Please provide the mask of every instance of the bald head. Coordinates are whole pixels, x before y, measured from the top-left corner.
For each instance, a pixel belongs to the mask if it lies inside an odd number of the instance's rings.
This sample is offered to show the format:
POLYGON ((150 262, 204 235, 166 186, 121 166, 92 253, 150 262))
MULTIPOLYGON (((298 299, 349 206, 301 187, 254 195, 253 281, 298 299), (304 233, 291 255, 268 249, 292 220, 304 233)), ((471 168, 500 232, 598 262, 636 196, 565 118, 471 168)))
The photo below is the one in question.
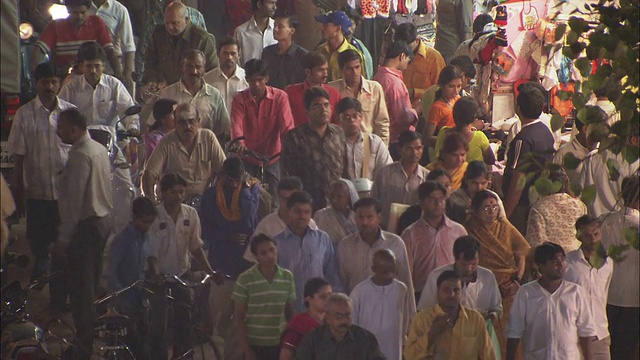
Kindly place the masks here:
POLYGON ((178 1, 177 1, 169 4, 169 5, 165 10, 164 21, 166 30, 170 35, 175 36, 182 34, 186 28, 188 23, 187 8, 185 5, 178 1))

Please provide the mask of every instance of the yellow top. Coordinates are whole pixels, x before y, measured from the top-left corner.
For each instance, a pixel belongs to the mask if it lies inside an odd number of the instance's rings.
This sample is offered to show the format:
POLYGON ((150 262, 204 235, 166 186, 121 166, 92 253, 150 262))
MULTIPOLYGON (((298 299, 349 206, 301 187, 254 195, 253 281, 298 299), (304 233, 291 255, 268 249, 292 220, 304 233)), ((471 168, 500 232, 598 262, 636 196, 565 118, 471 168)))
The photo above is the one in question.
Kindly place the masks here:
POLYGON ((334 80, 342 79, 342 74, 338 62, 338 57, 339 53, 349 49, 354 50, 360 55, 361 59, 361 64, 362 74, 365 78, 369 78, 373 74, 366 74, 365 62, 364 55, 354 46, 349 43, 345 38, 343 42, 335 51, 331 52, 328 41, 323 43, 324 44, 319 45, 316 50, 323 54, 328 61, 328 65, 329 69, 327 82, 330 82, 334 80))

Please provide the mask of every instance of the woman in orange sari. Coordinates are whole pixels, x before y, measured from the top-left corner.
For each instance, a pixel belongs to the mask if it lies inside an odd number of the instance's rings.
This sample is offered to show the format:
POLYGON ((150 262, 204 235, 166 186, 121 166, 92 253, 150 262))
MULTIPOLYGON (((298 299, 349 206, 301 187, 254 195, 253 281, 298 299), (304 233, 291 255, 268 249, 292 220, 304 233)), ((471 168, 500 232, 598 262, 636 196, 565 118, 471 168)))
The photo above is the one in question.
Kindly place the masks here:
POLYGON ((425 167, 430 171, 440 169, 444 170, 449 176, 451 181, 450 189, 451 193, 461 187, 463 178, 467 168, 466 156, 469 146, 463 135, 457 132, 449 132, 445 138, 438 159, 425 167))
MULTIPOLYGON (((476 236, 481 244, 481 253, 479 261, 480 266, 490 269, 494 274, 498 283, 502 297, 503 305, 503 314, 500 320, 494 324, 503 356, 506 356, 506 346, 505 329, 508 322, 510 310, 521 281, 525 273, 525 259, 531 248, 525 239, 511 223, 503 216, 499 216, 500 212, 497 195, 487 190, 482 190, 475 195, 471 205, 473 213, 468 217, 465 227, 470 235, 476 236)), ((520 353, 517 358, 522 358, 520 353)))
POLYGON ((435 100, 431 106, 427 115, 427 123, 425 127, 424 138, 427 146, 431 148, 435 147, 437 134, 440 129, 445 126, 454 127, 455 123, 453 117, 453 107, 455 103, 460 97, 460 93, 462 89, 462 73, 457 66, 450 65, 443 68, 439 74, 438 83, 440 88, 435 95, 435 100))

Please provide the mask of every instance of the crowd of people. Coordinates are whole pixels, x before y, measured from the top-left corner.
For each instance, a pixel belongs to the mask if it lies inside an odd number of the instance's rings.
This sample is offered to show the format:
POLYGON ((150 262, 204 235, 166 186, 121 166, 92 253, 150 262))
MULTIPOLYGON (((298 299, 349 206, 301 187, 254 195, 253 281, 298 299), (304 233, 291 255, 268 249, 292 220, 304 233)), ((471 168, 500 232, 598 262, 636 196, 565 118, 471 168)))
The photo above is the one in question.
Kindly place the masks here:
MULTIPOLYGON (((99 294, 103 255, 107 253, 107 292, 118 290, 145 278, 154 295, 134 290, 118 300, 118 310, 130 316, 135 325, 126 340, 138 359, 162 359, 189 351, 200 334, 224 339, 224 359, 351 359, 637 359, 640 330, 639 256, 637 247, 627 241, 639 234, 639 166, 589 141, 586 125, 575 119, 576 134, 559 148, 547 120, 547 91, 535 80, 519 85, 515 102, 519 124, 503 143, 505 160, 499 163, 490 142, 491 130, 472 80, 486 51, 469 51, 492 17, 482 14, 479 25, 457 19, 458 41, 467 55, 441 54, 419 38, 414 23, 399 24, 378 68, 374 70, 368 50, 353 34, 358 19, 354 12, 335 11, 318 16, 324 42, 311 52, 292 41, 298 25, 295 15, 276 13, 276 0, 252 0, 254 15, 219 42, 199 24, 198 11, 177 1, 166 1, 164 12, 137 44, 144 47, 143 64, 135 65, 136 50, 126 9, 115 0, 66 0, 69 17, 46 25, 36 48, 52 57, 34 68, 37 96, 16 112, 9 139, 16 163, 12 187, 19 213, 26 213, 27 237, 35 260, 32 278, 63 269, 66 276, 51 279, 49 308, 55 314, 71 310, 76 330, 76 357, 88 360, 93 348, 94 300, 99 294), (135 158, 134 142, 119 141, 108 150, 89 134, 95 126, 105 126, 116 140, 119 129, 144 138, 135 158), (128 209, 114 207, 114 169, 128 169, 127 187, 139 193, 128 209), (552 194, 541 196, 534 190, 546 163, 561 164, 568 153, 583 161, 576 170, 555 166, 548 174, 552 194), (211 274, 214 283, 194 291, 165 281, 168 274, 190 279, 200 272, 211 274), (594 202, 585 203, 571 191, 570 183, 596 187, 594 202), (142 103, 142 112, 119 120, 137 101, 142 103), (114 213, 132 213, 126 224, 113 223, 114 213), (142 73, 142 86, 135 88, 132 69, 142 73), (58 71, 73 65, 75 70, 62 81, 58 71), (166 331, 167 309, 172 310, 173 331, 166 331), (608 176, 613 161, 618 177, 608 176), (170 287, 173 305, 165 297, 170 287)), ((595 89, 603 122, 614 122, 617 114, 606 97, 607 89, 595 89)), ((627 145, 638 152, 639 128, 631 126, 627 145)), ((450 47, 451 35, 444 32, 440 41, 450 47)))

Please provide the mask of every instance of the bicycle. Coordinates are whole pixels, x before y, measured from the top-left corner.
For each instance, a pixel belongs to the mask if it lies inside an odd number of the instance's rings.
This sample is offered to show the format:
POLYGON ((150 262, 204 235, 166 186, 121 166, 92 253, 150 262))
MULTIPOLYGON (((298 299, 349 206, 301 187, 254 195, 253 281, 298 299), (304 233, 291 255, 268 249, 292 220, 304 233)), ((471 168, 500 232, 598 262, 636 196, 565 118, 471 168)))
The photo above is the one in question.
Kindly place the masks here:
POLYGON ((241 156, 245 157, 247 156, 255 159, 260 162, 259 169, 259 178, 262 188, 268 191, 270 190, 265 178, 265 170, 267 167, 273 160, 278 158, 281 154, 280 152, 275 154, 271 156, 267 156, 245 148, 241 150, 235 145, 241 141, 246 139, 245 135, 231 140, 227 146, 227 153, 235 153, 241 156))

